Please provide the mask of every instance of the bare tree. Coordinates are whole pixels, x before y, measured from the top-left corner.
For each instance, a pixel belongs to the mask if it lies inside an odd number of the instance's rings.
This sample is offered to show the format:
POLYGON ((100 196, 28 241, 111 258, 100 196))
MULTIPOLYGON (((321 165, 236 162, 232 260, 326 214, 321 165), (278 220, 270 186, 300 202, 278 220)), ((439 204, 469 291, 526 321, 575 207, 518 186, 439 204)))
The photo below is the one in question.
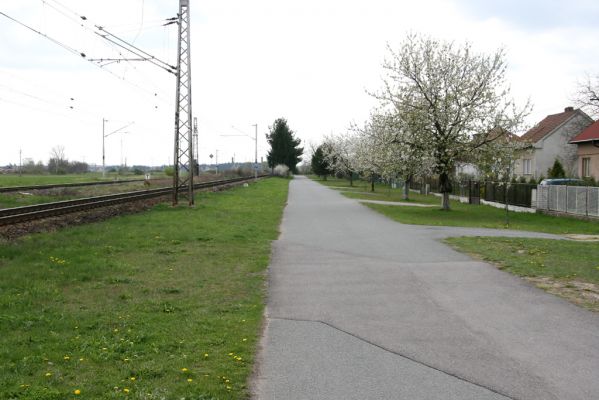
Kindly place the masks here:
POLYGON ((50 159, 48 163, 48 167, 51 171, 52 168, 57 175, 61 170, 66 168, 67 164, 68 164, 66 159, 64 146, 58 145, 53 147, 50 153, 50 159))
POLYGON ((406 128, 405 132, 414 144, 425 146, 434 161, 434 172, 439 175, 440 189, 443 194, 442 208, 449 211, 449 195, 452 189, 451 178, 456 162, 489 142, 488 135, 494 129, 499 127, 515 133, 530 109, 528 104, 519 110, 509 96, 509 89, 505 81, 506 64, 504 51, 500 49, 492 55, 475 54, 468 43, 460 46, 411 33, 397 52, 388 47, 390 57, 382 64, 386 73, 383 90, 373 95, 381 101, 383 107, 393 110, 406 128), (475 134, 479 138, 472 141, 475 134))
POLYGON ((596 118, 599 118, 599 75, 597 75, 593 78, 589 75, 587 75, 584 81, 578 83, 574 100, 576 104, 590 115, 596 118))

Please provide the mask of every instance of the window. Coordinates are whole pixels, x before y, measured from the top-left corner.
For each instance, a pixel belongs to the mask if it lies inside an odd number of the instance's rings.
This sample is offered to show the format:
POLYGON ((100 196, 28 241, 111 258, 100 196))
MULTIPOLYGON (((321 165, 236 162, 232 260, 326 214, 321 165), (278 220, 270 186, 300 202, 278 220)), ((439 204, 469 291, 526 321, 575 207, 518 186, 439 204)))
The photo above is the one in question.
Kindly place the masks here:
POLYGON ((582 158, 582 176, 585 177, 590 177, 590 158, 582 158))
POLYGON ((526 175, 530 175, 532 174, 531 161, 533 160, 528 159, 524 159, 523 162, 523 174, 526 175))

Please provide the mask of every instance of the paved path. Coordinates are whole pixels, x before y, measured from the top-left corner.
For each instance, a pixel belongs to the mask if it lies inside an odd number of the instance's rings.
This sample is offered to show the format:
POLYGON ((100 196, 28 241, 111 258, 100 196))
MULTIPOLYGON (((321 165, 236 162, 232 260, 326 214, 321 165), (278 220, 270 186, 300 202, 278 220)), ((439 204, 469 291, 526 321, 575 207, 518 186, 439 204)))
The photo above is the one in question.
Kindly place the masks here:
POLYGON ((435 239, 455 235, 531 236, 523 232, 499 231, 479 229, 414 226, 399 224, 336 192, 306 179, 296 178, 291 183, 289 201, 283 218, 281 238, 275 243, 271 266, 267 322, 254 383, 255 398, 288 400, 299 399, 540 399, 599 399, 599 317, 531 286, 520 279, 455 251, 435 239))

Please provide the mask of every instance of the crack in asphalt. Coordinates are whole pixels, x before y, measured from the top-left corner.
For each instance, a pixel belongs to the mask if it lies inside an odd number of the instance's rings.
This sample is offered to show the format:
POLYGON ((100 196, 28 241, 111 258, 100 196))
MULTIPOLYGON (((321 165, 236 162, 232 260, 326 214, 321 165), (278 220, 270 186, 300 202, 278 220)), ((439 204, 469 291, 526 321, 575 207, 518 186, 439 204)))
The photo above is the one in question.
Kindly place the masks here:
POLYGON ((293 318, 281 317, 266 317, 270 320, 289 321, 294 322, 317 323, 321 324, 352 337, 363 342, 389 353, 405 359, 425 367, 467 383, 481 388, 504 397, 511 400, 520 400, 519 398, 513 397, 496 389, 474 382, 466 378, 431 365, 417 359, 413 357, 385 347, 355 334, 340 328, 326 321, 293 318))

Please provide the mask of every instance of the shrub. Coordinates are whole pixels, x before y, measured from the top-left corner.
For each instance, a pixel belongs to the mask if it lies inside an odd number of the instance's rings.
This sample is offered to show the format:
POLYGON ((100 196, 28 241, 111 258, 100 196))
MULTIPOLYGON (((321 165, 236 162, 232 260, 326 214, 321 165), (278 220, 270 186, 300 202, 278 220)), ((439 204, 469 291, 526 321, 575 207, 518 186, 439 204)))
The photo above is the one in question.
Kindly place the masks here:
POLYGON ((273 171, 274 175, 284 177, 288 177, 289 175, 289 167, 286 165, 282 164, 278 164, 274 169, 273 171))
POLYGON ((561 163, 557 158, 554 162, 553 166, 547 171, 549 179, 550 178, 565 178, 566 174, 564 169, 561 163))
POLYGON ((175 171, 173 166, 167 166, 169 167, 165 167, 164 170, 165 175, 169 176, 170 177, 174 176, 175 171))

